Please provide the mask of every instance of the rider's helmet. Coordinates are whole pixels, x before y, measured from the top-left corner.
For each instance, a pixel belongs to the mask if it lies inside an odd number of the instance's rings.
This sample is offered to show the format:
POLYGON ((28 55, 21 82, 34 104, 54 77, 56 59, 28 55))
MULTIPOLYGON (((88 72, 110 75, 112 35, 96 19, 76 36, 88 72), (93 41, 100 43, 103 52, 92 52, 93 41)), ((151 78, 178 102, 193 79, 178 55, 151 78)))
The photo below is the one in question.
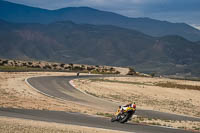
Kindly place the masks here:
POLYGON ((136 105, 137 104, 133 103, 132 106, 135 110, 136 109, 136 105))

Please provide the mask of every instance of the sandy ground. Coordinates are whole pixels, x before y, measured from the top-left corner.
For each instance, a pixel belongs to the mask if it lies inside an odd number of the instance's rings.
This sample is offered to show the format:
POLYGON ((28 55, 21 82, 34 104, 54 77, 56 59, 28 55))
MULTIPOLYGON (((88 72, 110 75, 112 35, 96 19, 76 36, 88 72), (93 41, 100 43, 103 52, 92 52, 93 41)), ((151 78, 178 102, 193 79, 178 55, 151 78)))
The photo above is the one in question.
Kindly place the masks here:
POLYGON ((62 101, 51 98, 43 95, 37 92, 32 88, 28 86, 25 82, 26 77, 39 76, 65 76, 76 75, 76 73, 56 72, 16 72, 18 73, 12 72, 1 72, 0 75, 0 107, 9 108, 29 109, 46 110, 62 111, 75 112, 79 112, 91 114, 95 114, 99 111, 90 107, 81 105, 81 107, 78 103, 74 103, 67 101, 62 101))
POLYGON ((134 122, 142 124, 145 124, 158 126, 171 127, 179 129, 190 130, 200 132, 200 122, 188 121, 178 121, 168 120, 152 119, 146 118, 139 116, 132 116, 135 117, 131 120, 134 122))
POLYGON ((76 86, 86 92, 88 92, 97 96, 100 97, 112 100, 119 101, 123 104, 125 104, 128 102, 136 102, 138 108, 154 110, 159 111, 172 113, 185 115, 192 116, 200 117, 200 90, 189 90, 185 89, 169 88, 161 87, 153 85, 155 83, 166 82, 171 82, 179 84, 192 85, 200 86, 200 82, 195 81, 175 80, 163 78, 155 78, 135 77, 116 77, 112 78, 103 78, 103 81, 88 80, 84 79, 80 80, 75 80, 74 82, 76 86), (121 83, 125 81, 128 82, 133 82, 131 83, 121 83), (116 81, 114 82, 109 82, 105 80, 116 81))
POLYGON ((37 121, 20 119, 14 118, 4 117, 0 117, 0 132, 3 133, 126 133, 124 132, 116 131, 112 130, 108 130, 97 128, 92 128, 80 126, 69 125, 61 124, 46 122, 37 121))

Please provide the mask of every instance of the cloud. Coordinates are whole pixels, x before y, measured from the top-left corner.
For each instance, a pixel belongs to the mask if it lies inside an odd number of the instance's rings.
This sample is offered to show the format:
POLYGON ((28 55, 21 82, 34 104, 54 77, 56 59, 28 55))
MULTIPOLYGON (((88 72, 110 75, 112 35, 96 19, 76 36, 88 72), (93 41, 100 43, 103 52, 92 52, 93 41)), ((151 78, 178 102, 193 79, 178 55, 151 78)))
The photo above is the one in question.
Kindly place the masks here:
POLYGON ((195 28, 200 30, 200 25, 195 24, 191 24, 191 26, 193 26, 195 28))
POLYGON ((173 11, 180 12, 185 11, 189 12, 194 11, 200 11, 199 4, 200 6, 200 1, 198 0, 163 0, 163 2, 151 4, 150 5, 146 5, 143 7, 144 11, 156 12, 160 11, 158 12, 175 12, 173 11))

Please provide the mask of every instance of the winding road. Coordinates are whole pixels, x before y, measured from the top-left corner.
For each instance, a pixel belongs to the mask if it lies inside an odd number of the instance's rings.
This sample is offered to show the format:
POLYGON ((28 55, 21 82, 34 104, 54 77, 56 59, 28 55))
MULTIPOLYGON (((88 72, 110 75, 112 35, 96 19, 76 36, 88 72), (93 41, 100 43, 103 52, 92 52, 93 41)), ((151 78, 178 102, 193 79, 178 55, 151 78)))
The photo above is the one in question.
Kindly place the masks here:
MULTIPOLYGON (((61 123, 78 125, 83 126, 94 127, 108 129, 126 131, 140 133, 189 133, 192 131, 187 131, 169 128, 160 127, 156 126, 150 126, 133 123, 120 124, 116 122, 112 124, 109 119, 100 117, 92 116, 84 114, 76 113, 70 113, 58 111, 50 111, 30 110, 16 109, 0 108, 0 116, 4 116, 20 118, 45 121, 61 123)), ((103 100, 83 93, 77 89, 72 86, 69 81, 78 77, 74 76, 60 76, 58 77, 54 76, 49 77, 34 77, 27 80, 29 84, 43 94, 56 98, 69 101, 77 102, 84 105, 97 107, 100 109, 104 109, 107 111, 115 111, 119 105, 110 101, 103 100)), ((169 120, 183 120, 200 121, 199 118, 188 117, 177 115, 148 110, 142 110, 138 109, 136 113, 139 115, 146 116, 153 118, 157 118, 169 120)), ((100 76, 81 76, 78 78, 95 78, 100 76)))

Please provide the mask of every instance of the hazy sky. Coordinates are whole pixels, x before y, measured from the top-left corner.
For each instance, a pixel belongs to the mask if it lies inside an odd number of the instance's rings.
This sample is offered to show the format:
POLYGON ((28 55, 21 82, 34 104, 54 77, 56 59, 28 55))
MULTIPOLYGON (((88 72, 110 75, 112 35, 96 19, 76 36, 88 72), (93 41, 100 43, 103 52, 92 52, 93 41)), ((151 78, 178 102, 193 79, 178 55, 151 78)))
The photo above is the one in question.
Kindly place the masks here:
POLYGON ((127 16, 132 17, 148 17, 161 20, 165 20, 173 22, 184 22, 193 25, 200 26, 200 0, 6 0, 8 1, 17 3, 21 3, 26 5, 38 7, 48 9, 55 9, 67 7, 87 6, 98 9, 107 11, 111 11, 117 13, 127 16))

